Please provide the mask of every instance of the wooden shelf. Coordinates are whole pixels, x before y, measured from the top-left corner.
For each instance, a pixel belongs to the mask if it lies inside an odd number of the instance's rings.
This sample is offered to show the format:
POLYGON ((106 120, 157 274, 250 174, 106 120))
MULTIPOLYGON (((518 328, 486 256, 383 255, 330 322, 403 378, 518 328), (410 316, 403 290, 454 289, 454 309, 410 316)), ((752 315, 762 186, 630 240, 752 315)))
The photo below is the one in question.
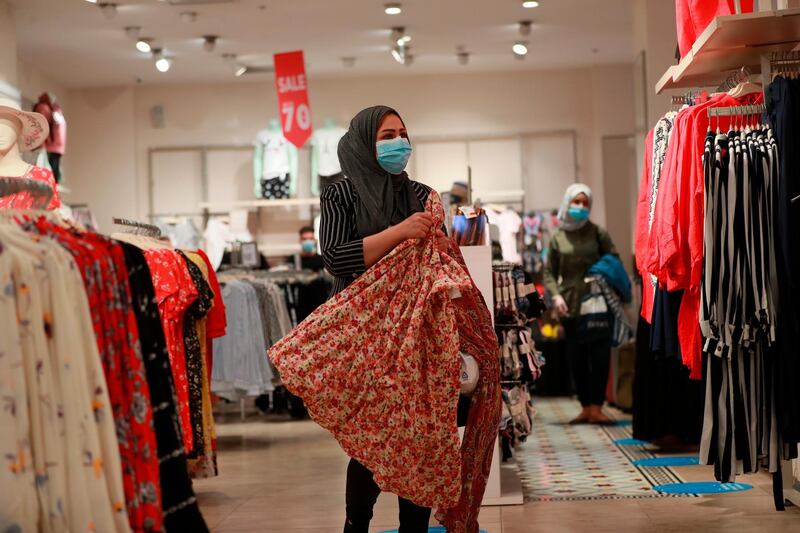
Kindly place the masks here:
POLYGON ((754 75, 761 72, 761 59, 764 54, 793 50, 800 42, 800 9, 789 9, 777 11, 772 11, 717 17, 699 37, 692 48, 678 64, 670 67, 656 84, 655 88, 657 95, 668 89, 716 86, 723 82, 731 71, 747 66, 754 75))
POLYGON ((234 201, 212 202, 201 202, 198 206, 202 209, 216 210, 241 208, 250 209, 266 208, 285 207, 316 206, 320 204, 320 198, 290 198, 288 199, 262 200, 234 201))

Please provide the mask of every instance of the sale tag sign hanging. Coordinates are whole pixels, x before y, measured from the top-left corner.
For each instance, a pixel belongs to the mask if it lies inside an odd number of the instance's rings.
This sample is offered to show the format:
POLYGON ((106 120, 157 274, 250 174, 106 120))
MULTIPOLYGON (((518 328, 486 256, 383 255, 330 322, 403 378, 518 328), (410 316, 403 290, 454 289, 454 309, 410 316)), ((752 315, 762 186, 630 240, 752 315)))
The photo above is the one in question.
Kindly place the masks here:
POLYGON ((304 61, 304 55, 302 51, 274 54, 274 67, 279 109, 284 137, 298 148, 302 147, 312 134, 311 114, 308 97, 307 84, 304 61))

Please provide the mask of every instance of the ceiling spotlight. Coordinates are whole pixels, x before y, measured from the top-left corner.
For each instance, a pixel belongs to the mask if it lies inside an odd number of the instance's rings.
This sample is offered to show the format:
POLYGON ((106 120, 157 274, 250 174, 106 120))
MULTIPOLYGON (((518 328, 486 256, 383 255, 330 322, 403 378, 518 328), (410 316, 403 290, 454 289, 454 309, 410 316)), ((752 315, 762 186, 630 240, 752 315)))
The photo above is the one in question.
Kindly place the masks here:
POLYGON ((526 36, 530 35, 531 31, 532 21, 528 20, 524 20, 519 22, 519 31, 520 35, 525 36, 526 36))
POLYGON ((461 51, 457 53, 458 64, 463 65, 467 65, 469 61, 470 54, 467 52, 461 51))
POLYGON ((187 11, 185 12, 181 12, 179 16, 182 22, 187 24, 194 23, 196 20, 198 15, 197 12, 191 11, 187 11))
POLYGON ((400 46, 404 46, 411 41, 411 36, 407 34, 405 27, 392 27, 391 40, 400 46))
POLYGON ((513 53, 520 57, 524 57, 528 52, 528 46, 527 42, 519 41, 514 44, 512 48, 513 53))
POLYGON ((207 35, 203 37, 204 40, 203 45, 203 49, 208 52, 213 52, 215 48, 218 36, 212 35, 207 35))
POLYGON ((165 73, 170 70, 172 63, 171 59, 164 57, 162 57, 155 62, 156 69, 160 72, 165 73))
POLYGON ((411 40, 412 39, 410 35, 405 35, 403 36, 397 40, 397 44, 401 46, 404 46, 408 44, 411 40))
POLYGON ((153 50, 150 43, 150 39, 145 38, 137 39, 136 46, 137 50, 145 54, 149 53, 153 50))
POLYGON ((97 3, 97 0, 86 0, 87 2, 95 4, 97 3))
POLYGON ((398 15, 402 13, 402 8, 400 3, 392 2, 394 3, 389 3, 385 4, 385 13, 388 15, 398 15))
POLYGON ((342 60, 343 66, 347 68, 351 68, 355 66, 356 58, 354 57, 343 57, 342 60))
POLYGON ((248 72, 248 67, 244 66, 239 66, 236 71, 235 74, 236 77, 240 77, 248 72))
POLYGON ((124 28, 125 30, 126 36, 131 39, 138 39, 141 31, 141 27, 137 26, 128 26, 124 28))
POLYGON ((393 46, 391 53, 392 53, 392 57, 399 63, 404 63, 405 59, 405 55, 404 52, 403 47, 398 46, 394 47, 393 46))
POLYGON ((107 3, 103 2, 97 4, 99 7, 102 13, 105 18, 110 19, 114 18, 117 12, 117 4, 113 3, 107 3))
POLYGON ((522 5, 523 8, 529 8, 527 9, 539 7, 540 3, 538 0, 523 0, 522 5))

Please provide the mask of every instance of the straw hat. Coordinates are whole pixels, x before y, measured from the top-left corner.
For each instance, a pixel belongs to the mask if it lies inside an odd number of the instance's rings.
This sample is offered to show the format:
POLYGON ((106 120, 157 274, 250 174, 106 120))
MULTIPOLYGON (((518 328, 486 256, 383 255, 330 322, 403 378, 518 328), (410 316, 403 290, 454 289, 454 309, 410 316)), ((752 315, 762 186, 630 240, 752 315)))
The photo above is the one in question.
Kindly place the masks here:
POLYGON ((38 113, 22 111, 18 103, 11 99, 0 98, 0 117, 12 117, 17 119, 22 125, 22 129, 18 141, 19 149, 23 152, 33 150, 42 145, 49 135, 49 126, 47 121, 44 116, 38 113))

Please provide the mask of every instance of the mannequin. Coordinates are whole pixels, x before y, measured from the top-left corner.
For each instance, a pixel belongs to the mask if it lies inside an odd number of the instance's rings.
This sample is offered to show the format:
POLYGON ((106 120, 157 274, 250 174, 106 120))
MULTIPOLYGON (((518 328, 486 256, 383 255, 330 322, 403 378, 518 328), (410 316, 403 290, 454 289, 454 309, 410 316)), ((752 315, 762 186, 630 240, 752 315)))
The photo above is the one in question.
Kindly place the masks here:
POLYGON ((340 166, 337 153, 339 140, 348 131, 336 125, 335 120, 329 117, 325 119, 323 127, 315 131, 311 138, 312 152, 311 157, 312 195, 318 196, 324 188, 342 177, 340 166))
MULTIPOLYGON (((60 207, 61 203, 59 199, 53 174, 49 170, 26 163, 22 158, 21 151, 29 151, 36 148, 46 139, 49 132, 48 126, 44 117, 37 113, 23 112, 15 101, 0 99, 0 177, 7 178, 25 178, 47 183, 53 190, 53 196, 47 208, 53 209, 60 207)), ((30 209, 34 203, 33 199, 28 192, 21 192, 16 194, 0 198, 0 208, 11 208, 30 209)))
POLYGON ((268 127, 257 134, 254 153, 254 171, 255 193, 257 198, 276 199, 287 198, 295 194, 298 171, 298 150, 283 135, 278 119, 272 119, 268 127))

